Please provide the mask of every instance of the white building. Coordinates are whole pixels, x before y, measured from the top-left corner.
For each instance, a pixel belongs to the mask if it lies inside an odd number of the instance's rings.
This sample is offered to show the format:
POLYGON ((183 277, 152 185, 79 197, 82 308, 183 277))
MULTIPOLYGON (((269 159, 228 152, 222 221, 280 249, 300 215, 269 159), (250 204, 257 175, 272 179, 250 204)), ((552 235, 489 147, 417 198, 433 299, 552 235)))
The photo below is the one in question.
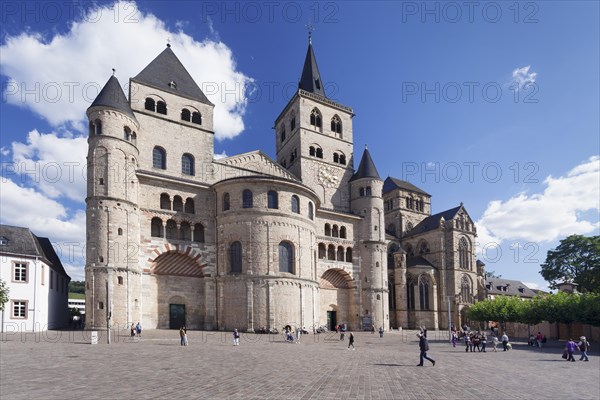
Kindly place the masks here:
POLYGON ((85 299, 68 298, 68 305, 69 309, 78 309, 81 314, 85 314, 85 299))
POLYGON ((9 300, 1 314, 2 332, 31 331, 41 331, 51 329, 57 329, 65 326, 69 319, 68 301, 68 285, 70 280, 48 238, 37 237, 28 228, 0 225, 0 279, 6 283, 9 289, 9 300))

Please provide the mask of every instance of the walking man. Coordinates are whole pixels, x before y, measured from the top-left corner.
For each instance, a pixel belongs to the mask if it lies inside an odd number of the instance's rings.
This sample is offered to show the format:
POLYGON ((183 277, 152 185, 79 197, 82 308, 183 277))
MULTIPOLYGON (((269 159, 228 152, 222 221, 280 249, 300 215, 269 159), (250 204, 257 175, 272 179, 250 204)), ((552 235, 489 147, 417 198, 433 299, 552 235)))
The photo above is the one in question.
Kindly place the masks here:
POLYGON ((424 335, 420 333, 416 335, 419 337, 420 359, 420 364, 416 365, 418 366, 423 366, 423 360, 426 359, 432 362, 432 365, 435 366, 435 360, 432 359, 427 356, 427 351, 429 350, 429 346, 428 341, 425 335, 424 335))
POLYGON ((509 339, 506 333, 507 332, 504 332, 501 339, 502 341, 503 346, 504 350, 502 351, 507 351, 508 349, 508 345, 509 339))
POLYGON ((578 347, 576 343, 574 342, 572 338, 570 338, 566 345, 566 348, 568 355, 567 361, 575 362, 576 361, 573 355, 576 349, 578 349, 578 347))
POLYGON ((233 342, 234 346, 239 346, 239 340, 240 336, 238 330, 236 329, 234 329, 233 336, 233 342))
POLYGON ((348 351, 350 348, 351 345, 352 347, 352 349, 355 350, 354 341, 354 336, 352 332, 350 332, 349 335, 349 340, 348 351))
POLYGON ((585 336, 581 336, 580 338, 580 342, 578 344, 581 354, 580 361, 589 361, 587 353, 588 349, 589 351, 590 345, 588 341, 587 341, 585 336))

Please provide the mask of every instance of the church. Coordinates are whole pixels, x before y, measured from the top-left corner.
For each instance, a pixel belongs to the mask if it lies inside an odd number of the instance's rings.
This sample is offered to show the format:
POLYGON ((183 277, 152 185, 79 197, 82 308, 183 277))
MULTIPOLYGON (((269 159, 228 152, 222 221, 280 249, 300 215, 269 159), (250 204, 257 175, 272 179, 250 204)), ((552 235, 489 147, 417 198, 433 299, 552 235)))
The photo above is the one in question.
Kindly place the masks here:
POLYGON ((276 150, 275 159, 259 150, 215 160, 213 118, 215 105, 210 102, 169 45, 136 76, 130 79, 128 98, 113 73, 87 111, 89 122, 86 216, 86 328, 127 327, 139 321, 146 329, 177 329, 184 325, 189 329, 253 331, 291 326, 309 329, 344 324, 351 330, 410 328, 447 329, 449 325, 463 326, 466 308, 484 296, 484 265, 475 258, 476 227, 463 205, 431 215, 431 195, 411 183, 391 177, 382 179, 367 148, 359 150, 358 168, 354 169, 353 108, 327 98, 310 37, 297 91, 274 119, 276 150))

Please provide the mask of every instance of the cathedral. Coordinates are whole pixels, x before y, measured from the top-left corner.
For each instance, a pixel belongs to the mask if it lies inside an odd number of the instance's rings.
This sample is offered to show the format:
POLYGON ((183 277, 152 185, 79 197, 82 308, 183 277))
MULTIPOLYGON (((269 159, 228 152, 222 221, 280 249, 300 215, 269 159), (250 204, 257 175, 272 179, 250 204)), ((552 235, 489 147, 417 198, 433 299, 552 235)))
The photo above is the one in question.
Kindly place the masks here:
POLYGON ((475 226, 462 203, 454 208, 431 215, 431 195, 411 183, 391 177, 382 179, 366 146, 354 169, 353 109, 327 98, 310 38, 297 90, 275 119, 276 159, 259 150, 215 160, 213 119, 215 105, 210 102, 169 45, 129 82, 128 99, 113 73, 87 111, 89 122, 86 216, 86 328, 127 327, 139 321, 145 328, 176 329, 184 325, 189 329, 253 331, 291 326, 309 329, 346 324, 349 330, 407 328, 447 329, 449 325, 463 326, 466 309, 484 295, 484 264, 475 260, 475 226))

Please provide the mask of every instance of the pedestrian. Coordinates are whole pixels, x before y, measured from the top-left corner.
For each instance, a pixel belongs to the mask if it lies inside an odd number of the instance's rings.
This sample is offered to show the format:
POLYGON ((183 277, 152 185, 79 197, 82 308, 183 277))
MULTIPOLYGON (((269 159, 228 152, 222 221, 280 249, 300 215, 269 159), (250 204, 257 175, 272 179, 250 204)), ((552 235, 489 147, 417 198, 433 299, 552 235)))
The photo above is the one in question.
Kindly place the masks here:
POLYGON ((508 345, 509 339, 506 333, 507 332, 504 332, 501 338, 503 346, 504 351, 508 351, 508 345))
POLYGON ((131 337, 134 337, 136 333, 135 334, 136 330, 135 326, 132 322, 132 324, 130 328, 130 333, 131 337))
POLYGON ((540 348, 542 347, 543 339, 544 335, 540 332, 538 331, 537 335, 536 336, 536 343, 538 348, 540 348))
POLYGON ((457 335, 455 331, 452 331, 451 341, 454 348, 456 347, 457 339, 457 335))
POLYGON ((476 332, 472 337, 471 339, 472 347, 471 351, 474 352, 476 348, 479 352, 481 352, 480 343, 480 337, 478 332, 476 332))
POLYGON ((302 334, 302 330, 299 326, 296 331, 296 342, 299 343, 300 341, 300 339, 302 334))
POLYGON ((587 341, 585 336, 581 336, 580 338, 580 342, 578 344, 579 349, 581 353, 581 356, 580 361, 589 361, 587 353, 588 349, 589 351, 590 345, 588 341, 587 341))
POLYGON ((481 346, 482 346, 480 351, 485 352, 486 352, 487 338, 486 334, 487 333, 483 332, 481 338, 481 346))
POLYGON ((494 352, 497 352, 497 345, 499 344, 499 340, 497 336, 493 333, 492 334, 492 341, 494 352))
POLYGON ((374 334, 375 332, 375 326, 373 323, 371 326, 371 334, 374 334))
POLYGON ((240 336, 238 330, 236 329, 234 329, 233 336, 233 342, 234 346, 239 346, 239 340, 240 336))
POLYGON ((181 346, 186 346, 188 345, 187 332, 185 325, 180 328, 179 334, 180 332, 180 342, 181 346))
POLYGON ((380 338, 382 338, 384 334, 384 330, 382 326, 381 328, 380 326, 379 331, 380 338))
POLYGON ((416 366, 423 366, 423 360, 426 359, 433 363, 431 364, 435 367, 435 360, 427 356, 427 351, 429 351, 429 346, 427 338, 424 334, 420 333, 416 335, 419 337, 420 359, 420 363, 416 366))
POLYGON ((355 350, 354 341, 354 336, 352 332, 350 332, 349 335, 349 341, 348 350, 350 350, 350 346, 352 346, 352 350, 354 351, 355 350))
POLYGON ((571 361, 574 362, 576 361, 574 357, 573 358, 573 354, 578 347, 576 343, 574 342, 572 338, 570 338, 566 345, 567 354, 568 356, 567 361, 571 361))
POLYGON ((136 330, 137 336, 141 338, 142 328, 142 327, 140 323, 141 322, 137 322, 136 326, 136 330))
POLYGON ((344 341, 345 337, 345 334, 346 330, 344 326, 340 326, 340 341, 344 341))
POLYGON ((470 335, 466 332, 465 331, 464 338, 464 342, 466 347, 465 348, 465 352, 469 352, 469 350, 471 347, 471 342, 470 335))

